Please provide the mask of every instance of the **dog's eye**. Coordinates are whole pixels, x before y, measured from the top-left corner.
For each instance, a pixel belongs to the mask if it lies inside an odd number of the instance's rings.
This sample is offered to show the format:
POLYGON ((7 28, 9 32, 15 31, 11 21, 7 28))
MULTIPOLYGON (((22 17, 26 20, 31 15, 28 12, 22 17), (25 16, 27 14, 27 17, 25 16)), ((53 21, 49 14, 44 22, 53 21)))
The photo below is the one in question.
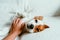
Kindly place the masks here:
POLYGON ((39 20, 35 20, 36 24, 38 21, 39 20))

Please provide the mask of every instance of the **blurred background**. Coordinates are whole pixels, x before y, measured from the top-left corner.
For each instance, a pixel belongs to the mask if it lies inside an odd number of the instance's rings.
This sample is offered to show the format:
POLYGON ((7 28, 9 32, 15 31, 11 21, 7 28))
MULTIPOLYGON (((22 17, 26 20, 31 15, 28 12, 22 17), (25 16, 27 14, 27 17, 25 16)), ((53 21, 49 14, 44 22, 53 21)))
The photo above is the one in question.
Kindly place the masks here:
MULTIPOLYGON (((48 20, 48 24, 53 24, 54 27, 56 25, 56 26, 60 26, 60 25, 58 25, 60 21, 59 20, 60 20, 60 0, 0 0, 0 39, 4 38, 1 35, 4 35, 7 34, 8 31, 9 31, 9 27, 5 26, 5 23, 10 21, 10 19, 14 15, 9 12, 19 12, 19 13, 23 13, 26 8, 26 10, 33 10, 30 12, 30 14, 28 13, 30 15, 30 17, 37 16, 37 15, 40 15, 48 18, 47 19, 50 19, 48 20), (52 21, 50 17, 52 17, 53 20, 52 21), (56 17, 56 19, 53 18, 53 17, 56 17), (55 22, 56 24, 54 24, 55 22), (57 19, 57 18, 59 18, 57 19), (54 22, 52 23, 52 22, 54 22), (55 20, 55 21, 54 21, 55 20), (50 21, 50 22, 49 21, 50 21)), ((49 39, 46 39, 46 40, 49 40, 49 39)), ((58 33, 59 31, 57 32, 58 33)), ((53 35, 54 33, 52 35, 53 35)), ((60 36, 58 38, 59 38, 60 36)), ((59 29, 59 28, 58 28, 59 29)), ((34 36, 35 37, 35 36, 34 36)), ((53 37, 52 37, 53 38, 53 37)), ((34 39, 34 38, 33 38, 34 39)), ((53 39, 52 40, 53 40, 53 39)))

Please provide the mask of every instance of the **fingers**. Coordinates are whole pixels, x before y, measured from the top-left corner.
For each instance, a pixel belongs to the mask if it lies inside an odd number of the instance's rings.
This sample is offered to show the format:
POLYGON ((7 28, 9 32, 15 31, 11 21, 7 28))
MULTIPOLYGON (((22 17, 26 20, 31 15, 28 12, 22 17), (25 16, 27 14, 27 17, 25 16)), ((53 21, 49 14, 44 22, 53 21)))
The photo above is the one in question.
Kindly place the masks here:
POLYGON ((17 25, 20 21, 20 18, 17 18, 16 23, 17 25))
POLYGON ((13 24, 18 24, 20 20, 20 18, 15 18, 17 19, 13 20, 13 24))
POLYGON ((14 19, 12 23, 13 24, 15 24, 17 19, 14 19))

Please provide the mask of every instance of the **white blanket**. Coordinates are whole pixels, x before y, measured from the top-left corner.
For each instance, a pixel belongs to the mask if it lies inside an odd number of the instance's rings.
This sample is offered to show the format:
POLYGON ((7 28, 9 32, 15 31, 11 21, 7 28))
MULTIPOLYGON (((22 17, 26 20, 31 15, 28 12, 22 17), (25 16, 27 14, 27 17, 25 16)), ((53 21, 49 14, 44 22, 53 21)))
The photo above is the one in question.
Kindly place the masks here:
MULTIPOLYGON (((24 40, 60 40, 60 17, 44 17, 44 22, 48 25, 49 25, 50 28, 47 29, 41 32, 36 33, 24 34, 21 38, 19 37, 18 36, 16 40, 21 40, 19 39, 24 40)), ((8 32, 9 28, 10 27, 3 27, 5 28, 1 28, 0 35, 0 40, 6 36, 8 32)))
MULTIPOLYGON (((38 33, 34 33, 28 34, 22 36, 21 40, 60 40, 60 31, 59 33, 60 27, 60 18, 59 20, 60 17, 55 17, 57 18, 53 17, 50 16, 53 16, 59 7, 60 5, 60 0, 19 0, 19 7, 17 8, 16 2, 18 1, 14 0, 13 1, 11 0, 0 0, 0 40, 1 40, 7 35, 10 28, 10 26, 6 26, 5 24, 7 24, 5 23, 10 21, 10 17, 13 15, 8 12, 16 12, 14 11, 18 12, 16 11, 20 12, 20 13, 24 11, 24 6, 27 10, 27 7, 29 9, 33 9, 32 13, 31 11, 31 16, 29 17, 39 15, 46 16, 48 16, 44 18, 44 22, 48 25, 49 25, 50 28, 38 33), (19 10, 17 10, 17 9, 18 9, 19 10)), ((17 40, 19 39, 17 36, 17 40)))

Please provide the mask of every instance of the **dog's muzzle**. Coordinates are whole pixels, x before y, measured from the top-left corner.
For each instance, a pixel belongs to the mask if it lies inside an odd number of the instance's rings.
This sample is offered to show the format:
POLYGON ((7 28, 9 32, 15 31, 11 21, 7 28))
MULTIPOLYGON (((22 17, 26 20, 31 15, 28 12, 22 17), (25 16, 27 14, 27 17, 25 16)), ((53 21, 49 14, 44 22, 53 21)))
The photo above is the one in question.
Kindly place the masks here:
POLYGON ((27 28, 29 29, 33 29, 34 27, 34 25, 32 24, 27 24, 27 28))

